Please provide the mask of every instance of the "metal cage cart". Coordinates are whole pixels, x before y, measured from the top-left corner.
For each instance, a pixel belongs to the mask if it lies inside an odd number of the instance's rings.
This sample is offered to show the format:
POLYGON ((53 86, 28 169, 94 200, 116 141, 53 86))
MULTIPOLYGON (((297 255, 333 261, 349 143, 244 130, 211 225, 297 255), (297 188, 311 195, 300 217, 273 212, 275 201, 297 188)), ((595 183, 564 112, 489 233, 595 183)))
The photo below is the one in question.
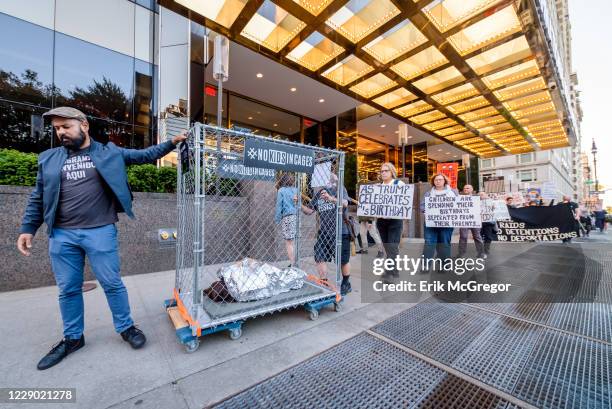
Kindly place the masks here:
POLYGON ((227 330, 231 339, 238 339, 242 333, 242 324, 247 319, 302 306, 312 320, 317 319, 321 308, 332 304, 337 312, 341 308, 339 291, 341 276, 340 266, 342 219, 343 187, 344 155, 341 151, 305 145, 207 125, 194 124, 178 158, 176 267, 175 286, 172 298, 165 302, 166 309, 187 352, 193 352, 198 348, 201 336, 227 330), (264 161, 253 165, 252 160, 264 161))

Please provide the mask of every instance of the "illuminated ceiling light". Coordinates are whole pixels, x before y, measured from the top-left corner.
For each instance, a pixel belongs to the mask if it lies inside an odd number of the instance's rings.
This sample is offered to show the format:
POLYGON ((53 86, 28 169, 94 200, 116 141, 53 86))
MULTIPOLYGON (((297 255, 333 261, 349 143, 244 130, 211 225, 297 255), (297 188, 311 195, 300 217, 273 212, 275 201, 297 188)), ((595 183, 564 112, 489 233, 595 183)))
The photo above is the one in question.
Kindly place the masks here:
POLYGON ((273 126, 276 127, 279 125, 275 123, 274 122, 273 126))
POLYGON ((396 134, 398 134, 400 132, 396 130, 396 131, 393 132, 396 134))
POLYGON ((262 78, 263 76, 263 74, 261 73, 257 73, 256 76, 258 78, 262 78))
POLYGON ((318 100, 319 103, 323 103, 326 101, 322 98, 318 100))
MULTIPOLYGON (((285 47, 302 29, 306 27, 306 24, 269 0, 265 0, 261 6, 257 11, 250 19, 240 34, 242 36, 258 44, 271 50, 276 53, 285 47)), ((228 5, 229 9, 233 5, 228 5)))
POLYGON ((250 116, 249 115, 248 120, 252 120, 253 118, 254 117, 250 116))
POLYGON ((297 88, 295 87, 291 87, 293 88, 290 88, 291 93, 292 92, 296 92, 297 88))
POLYGON ((350 0, 339 10, 326 21, 327 25, 337 31, 352 42, 355 43, 362 39, 395 16, 401 13, 399 9, 395 7, 391 1, 387 0, 374 0, 370 2, 365 2, 362 0, 350 0))
POLYGON ((231 7, 225 7, 226 0, 211 0, 205 1, 183 0, 174 0, 178 3, 194 11, 207 19, 212 20, 226 28, 230 28, 247 3, 247 0, 240 0, 232 2, 231 7))
POLYGON ((386 126, 386 124, 381 124, 380 126, 381 128, 385 128, 386 126))

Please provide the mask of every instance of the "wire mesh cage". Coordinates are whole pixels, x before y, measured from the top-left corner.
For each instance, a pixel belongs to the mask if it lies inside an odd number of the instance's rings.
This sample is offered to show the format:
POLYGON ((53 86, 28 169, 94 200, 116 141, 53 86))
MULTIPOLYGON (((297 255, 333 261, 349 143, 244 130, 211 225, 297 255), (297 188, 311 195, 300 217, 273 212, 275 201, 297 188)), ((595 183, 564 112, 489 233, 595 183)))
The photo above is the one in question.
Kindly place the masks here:
POLYGON ((194 335, 200 335, 201 330, 326 299, 340 300, 339 287, 341 276, 340 257, 342 245, 342 213, 347 194, 343 186, 344 153, 335 150, 299 144, 196 123, 191 129, 179 161, 177 190, 178 212, 175 292, 174 296, 194 335), (314 156, 314 172, 306 173, 243 166, 245 144, 249 139, 276 143, 280 146, 305 148, 314 156))

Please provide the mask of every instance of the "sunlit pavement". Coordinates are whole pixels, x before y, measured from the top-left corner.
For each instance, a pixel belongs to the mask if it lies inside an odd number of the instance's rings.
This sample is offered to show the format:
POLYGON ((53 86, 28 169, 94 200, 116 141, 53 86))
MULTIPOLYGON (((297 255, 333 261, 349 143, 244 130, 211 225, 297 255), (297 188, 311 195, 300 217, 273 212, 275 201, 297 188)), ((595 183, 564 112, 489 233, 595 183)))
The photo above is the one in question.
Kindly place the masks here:
MULTIPOLYGON (((49 370, 36 371, 36 363, 62 335, 55 286, 0 294, 3 328, 0 384, 4 387, 76 387, 78 403, 52 407, 85 408, 128 407, 149 408, 199 408, 220 402, 227 407, 244 407, 245 402, 262 407, 315 407, 322 403, 335 407, 417 407, 506 407, 510 405, 544 407, 609 407, 611 401, 612 313, 610 308, 612 284, 610 234, 593 232, 589 238, 575 239, 573 245, 527 245, 518 255, 499 246, 497 262, 528 273, 541 274, 526 298, 512 303, 445 303, 430 297, 415 306, 407 303, 361 303, 360 256, 351 260, 353 291, 347 298, 342 311, 324 310, 317 321, 310 321, 301 308, 247 321, 240 339, 232 342, 226 332, 204 337, 199 350, 188 355, 177 340, 162 303, 169 296, 174 282, 173 271, 125 277, 135 320, 149 338, 145 349, 134 351, 113 331, 110 314, 101 288, 86 293, 86 346, 49 370), (573 299, 560 303, 547 300, 547 289, 573 286, 573 299)), ((410 241, 402 246, 422 246, 420 242, 410 241)))

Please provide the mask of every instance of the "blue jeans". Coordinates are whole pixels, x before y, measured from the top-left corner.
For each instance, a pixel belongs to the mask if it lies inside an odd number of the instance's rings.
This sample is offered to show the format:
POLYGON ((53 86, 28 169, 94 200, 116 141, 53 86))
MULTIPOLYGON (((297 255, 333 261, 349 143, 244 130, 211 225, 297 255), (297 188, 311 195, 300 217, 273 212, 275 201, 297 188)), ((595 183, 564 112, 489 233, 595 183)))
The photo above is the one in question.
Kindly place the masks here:
POLYGON ((423 254, 425 259, 433 258, 435 250, 437 253, 437 257, 443 259, 443 260, 451 257, 451 240, 453 232, 453 228, 443 228, 429 227, 425 226, 424 235, 425 242, 423 254))
POLYGON ((130 310, 127 291, 121 279, 117 237, 117 228, 113 223, 101 227, 81 229, 71 229, 53 228, 49 241, 49 254, 53 271, 59 291, 59 302, 63 323, 64 338, 76 339, 80 338, 84 330, 84 308, 82 292, 84 261, 87 255, 93 271, 104 291, 112 313, 115 330, 120 333, 133 325, 130 310))

